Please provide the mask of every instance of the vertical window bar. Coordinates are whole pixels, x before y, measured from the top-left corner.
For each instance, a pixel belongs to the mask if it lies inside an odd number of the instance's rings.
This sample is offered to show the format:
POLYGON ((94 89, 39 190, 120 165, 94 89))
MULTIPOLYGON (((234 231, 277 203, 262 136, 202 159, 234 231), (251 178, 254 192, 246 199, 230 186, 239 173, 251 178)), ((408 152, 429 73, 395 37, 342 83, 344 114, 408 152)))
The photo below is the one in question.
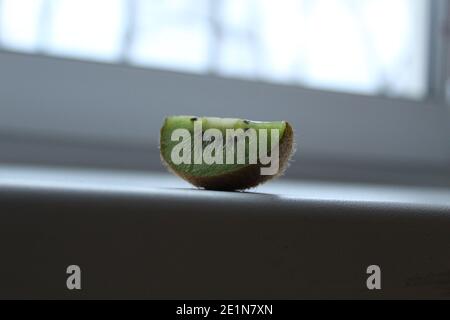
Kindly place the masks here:
POLYGON ((1 15, 3 8, 3 0, 0 0, 0 49, 4 48, 3 47, 3 42, 2 38, 3 40, 2 33, 2 20, 1 22, 2 13, 1 15))
POLYGON ((445 36, 444 37, 442 53, 445 66, 445 78, 443 83, 444 89, 443 99, 450 105, 450 0, 446 0, 448 1, 444 1, 443 10, 445 13, 443 32, 445 36))
MULTIPOLYGON (((254 75, 257 77, 261 77, 262 75, 263 58, 261 52, 262 52, 260 35, 255 31, 255 28, 251 28, 251 26, 247 24, 247 29, 245 32, 246 41, 250 44, 253 57, 254 71, 254 75)), ((259 19, 261 15, 259 6, 255 2, 251 2, 252 10, 251 22, 254 26, 255 24, 260 23, 259 19)))
POLYGON ((53 0, 43 0, 39 12, 39 16, 37 28, 37 52, 41 53, 45 53, 47 46, 50 34, 51 29, 51 25, 53 10, 53 4, 54 6, 53 0))
POLYGON ((430 2, 429 27, 430 25, 429 36, 428 87, 428 99, 441 102, 449 99, 448 85, 450 72, 448 63, 450 59, 449 53, 450 29, 450 11, 449 0, 436 0, 430 2))
POLYGON ((121 47, 121 62, 125 64, 129 64, 131 59, 130 54, 135 41, 137 32, 138 24, 137 18, 138 18, 137 11, 138 13, 139 7, 138 0, 125 0, 126 19, 124 29, 123 37, 121 47))
POLYGON ((222 0, 209 0, 209 26, 211 34, 210 44, 209 49, 209 74, 216 74, 218 69, 218 65, 220 60, 220 54, 222 39, 223 39, 224 29, 220 20, 220 13, 222 9, 222 0))

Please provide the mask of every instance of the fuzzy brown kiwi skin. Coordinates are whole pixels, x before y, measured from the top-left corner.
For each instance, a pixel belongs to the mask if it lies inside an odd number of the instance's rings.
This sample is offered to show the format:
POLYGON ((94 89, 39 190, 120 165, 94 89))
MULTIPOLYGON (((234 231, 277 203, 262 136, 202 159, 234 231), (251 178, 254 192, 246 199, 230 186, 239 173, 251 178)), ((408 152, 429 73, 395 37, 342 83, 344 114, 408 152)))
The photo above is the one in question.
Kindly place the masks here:
POLYGON ((194 186, 208 190, 225 191, 240 191, 250 189, 277 177, 282 176, 289 164, 289 161, 294 152, 295 141, 293 128, 290 124, 286 122, 286 128, 283 136, 280 141, 279 156, 280 154, 279 171, 277 175, 269 176, 263 176, 260 171, 263 166, 260 164, 250 165, 235 171, 221 175, 209 177, 198 177, 187 174, 183 172, 179 172, 170 166, 161 155, 162 162, 171 172, 194 185, 194 186))

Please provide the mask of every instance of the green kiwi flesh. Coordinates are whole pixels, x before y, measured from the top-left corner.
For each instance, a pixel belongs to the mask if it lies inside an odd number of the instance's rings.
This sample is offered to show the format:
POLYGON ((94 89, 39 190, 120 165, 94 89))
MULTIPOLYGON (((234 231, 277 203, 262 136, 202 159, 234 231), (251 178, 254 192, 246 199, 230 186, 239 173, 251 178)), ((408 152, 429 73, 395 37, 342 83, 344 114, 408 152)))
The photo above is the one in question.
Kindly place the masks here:
MULTIPOLYGON (((294 151, 294 135, 292 127, 289 123, 284 121, 270 122, 260 122, 238 119, 215 118, 188 116, 172 116, 165 119, 160 133, 160 151, 163 164, 173 173, 197 187, 212 190, 233 191, 250 189, 283 174, 294 151), (171 155, 173 149, 180 141, 172 141, 172 133, 177 129, 186 129, 194 139, 194 123, 201 122, 203 133, 209 129, 217 129, 222 132, 224 139, 223 143, 226 144, 225 139, 227 133, 227 129, 242 129, 245 131, 249 129, 254 129, 258 132, 261 129, 267 129, 269 133, 268 136, 268 150, 272 150, 276 146, 271 143, 270 135, 271 129, 278 129, 279 135, 279 169, 277 174, 273 175, 261 175, 261 168, 268 166, 263 166, 258 160, 258 164, 249 164, 248 157, 248 140, 245 141, 246 145, 245 164, 202 164, 189 163, 175 164, 172 160, 171 155)), ((203 142, 204 147, 211 142, 203 142)))

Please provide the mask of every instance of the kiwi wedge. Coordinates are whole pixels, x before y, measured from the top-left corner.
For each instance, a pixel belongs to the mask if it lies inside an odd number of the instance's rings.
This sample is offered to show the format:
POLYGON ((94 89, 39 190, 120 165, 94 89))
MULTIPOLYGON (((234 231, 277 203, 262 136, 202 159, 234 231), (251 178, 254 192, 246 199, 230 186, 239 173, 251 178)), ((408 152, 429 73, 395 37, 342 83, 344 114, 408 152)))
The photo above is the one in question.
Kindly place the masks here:
POLYGON ((188 116, 173 116, 165 118, 160 134, 160 153, 163 164, 173 173, 197 187, 210 190, 237 191, 253 188, 284 173, 288 165, 289 160, 294 152, 294 133, 290 124, 284 121, 270 122, 260 122, 238 119, 215 118, 188 116), (263 169, 272 165, 266 161, 262 162, 260 156, 260 148, 266 144, 267 156, 275 154, 277 163, 275 173, 268 175, 261 174, 263 169), (233 131, 246 133, 250 131, 256 133, 251 141, 248 135, 242 140, 245 145, 245 154, 241 154, 241 161, 238 161, 238 147, 236 137, 228 134, 233 131), (217 149, 209 149, 216 158, 214 163, 206 163, 202 161, 203 151, 207 149, 212 143, 216 143, 217 149), (252 149, 257 151, 257 159, 251 156, 250 145, 258 147, 252 149), (205 138, 211 130, 215 130, 216 135, 209 140, 205 138), (174 160, 174 154, 179 155, 186 161, 182 162, 174 160), (278 134, 277 139, 273 138, 274 129, 278 134), (267 136, 261 136, 260 131, 265 131, 267 136), (184 135, 173 135, 177 131, 184 135), (226 156, 230 157, 235 161, 229 161, 226 156), (234 147, 229 148, 232 143, 234 147), (274 153, 276 147, 278 152, 274 153), (196 144, 197 149, 193 150, 196 144))

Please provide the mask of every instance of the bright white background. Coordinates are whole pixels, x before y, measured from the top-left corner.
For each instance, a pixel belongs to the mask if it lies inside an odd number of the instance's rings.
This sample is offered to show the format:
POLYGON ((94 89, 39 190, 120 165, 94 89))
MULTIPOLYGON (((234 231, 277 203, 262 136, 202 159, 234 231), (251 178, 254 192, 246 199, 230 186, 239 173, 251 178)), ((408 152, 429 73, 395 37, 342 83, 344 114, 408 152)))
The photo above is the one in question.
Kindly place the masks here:
POLYGON ((7 49, 110 62, 125 62, 135 65, 200 73, 215 73, 219 75, 300 85, 308 87, 359 93, 418 98, 425 97, 427 86, 427 67, 429 0, 196 0, 0 0, 0 43, 7 49))

